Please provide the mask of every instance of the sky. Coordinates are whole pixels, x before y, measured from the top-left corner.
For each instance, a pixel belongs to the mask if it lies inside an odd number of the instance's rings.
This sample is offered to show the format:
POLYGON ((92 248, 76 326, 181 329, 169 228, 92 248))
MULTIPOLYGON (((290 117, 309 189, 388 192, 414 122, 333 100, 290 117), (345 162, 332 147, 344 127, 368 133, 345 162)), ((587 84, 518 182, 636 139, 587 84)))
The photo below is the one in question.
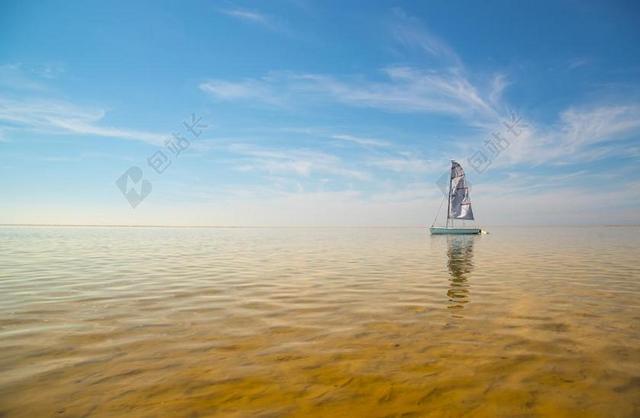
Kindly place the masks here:
POLYGON ((640 5, 632 1, 431 1, 266 1, 51 1, 29 2, 4 0, 0 8, 0 224, 290 226, 430 226, 443 203, 442 184, 453 158, 467 171, 476 221, 483 225, 639 224, 640 212, 640 5))

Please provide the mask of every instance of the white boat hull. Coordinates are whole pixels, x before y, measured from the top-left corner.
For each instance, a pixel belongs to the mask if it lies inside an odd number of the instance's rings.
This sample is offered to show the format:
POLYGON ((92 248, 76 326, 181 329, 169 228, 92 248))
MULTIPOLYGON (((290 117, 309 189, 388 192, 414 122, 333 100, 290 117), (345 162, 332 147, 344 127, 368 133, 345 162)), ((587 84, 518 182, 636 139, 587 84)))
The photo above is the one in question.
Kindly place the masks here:
POLYGON ((448 227, 450 228, 444 227, 430 227, 430 231, 432 235, 443 235, 447 234, 458 235, 472 235, 479 234, 483 231, 479 228, 460 228, 448 227))

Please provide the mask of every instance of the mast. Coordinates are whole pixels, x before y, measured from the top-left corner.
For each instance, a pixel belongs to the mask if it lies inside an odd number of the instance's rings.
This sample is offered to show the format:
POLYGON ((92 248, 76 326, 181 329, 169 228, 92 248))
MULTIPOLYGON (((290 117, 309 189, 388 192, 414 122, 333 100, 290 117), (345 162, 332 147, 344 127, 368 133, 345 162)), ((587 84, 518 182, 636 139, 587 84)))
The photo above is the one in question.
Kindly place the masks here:
POLYGON ((448 229, 449 225, 450 212, 451 196, 451 190, 453 166, 453 160, 451 160, 452 165, 451 168, 449 178, 449 188, 447 200, 448 200, 447 215, 446 226, 448 229))

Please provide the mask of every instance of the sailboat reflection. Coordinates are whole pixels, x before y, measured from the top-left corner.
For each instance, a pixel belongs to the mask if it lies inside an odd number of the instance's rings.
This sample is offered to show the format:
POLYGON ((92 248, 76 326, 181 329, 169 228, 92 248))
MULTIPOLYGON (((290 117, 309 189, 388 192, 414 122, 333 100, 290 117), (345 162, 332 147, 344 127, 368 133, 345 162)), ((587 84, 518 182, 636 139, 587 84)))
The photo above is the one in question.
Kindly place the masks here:
POLYGON ((448 251, 447 250, 448 260, 448 268, 451 276, 450 281, 450 285, 447 294, 450 303, 449 308, 454 309, 461 309, 469 300, 469 290, 468 277, 472 271, 473 267, 473 247, 476 236, 455 235, 447 237, 448 251))

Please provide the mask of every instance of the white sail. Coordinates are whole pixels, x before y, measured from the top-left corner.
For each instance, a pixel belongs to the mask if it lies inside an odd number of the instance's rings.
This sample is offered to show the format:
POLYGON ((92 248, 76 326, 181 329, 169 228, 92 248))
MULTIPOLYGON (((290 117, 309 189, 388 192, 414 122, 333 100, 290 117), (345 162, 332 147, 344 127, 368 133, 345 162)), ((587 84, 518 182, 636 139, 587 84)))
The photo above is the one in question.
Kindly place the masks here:
POLYGON ((458 162, 452 161, 450 186, 449 205, 449 219, 468 220, 474 220, 468 186, 466 181, 464 171, 458 162))

